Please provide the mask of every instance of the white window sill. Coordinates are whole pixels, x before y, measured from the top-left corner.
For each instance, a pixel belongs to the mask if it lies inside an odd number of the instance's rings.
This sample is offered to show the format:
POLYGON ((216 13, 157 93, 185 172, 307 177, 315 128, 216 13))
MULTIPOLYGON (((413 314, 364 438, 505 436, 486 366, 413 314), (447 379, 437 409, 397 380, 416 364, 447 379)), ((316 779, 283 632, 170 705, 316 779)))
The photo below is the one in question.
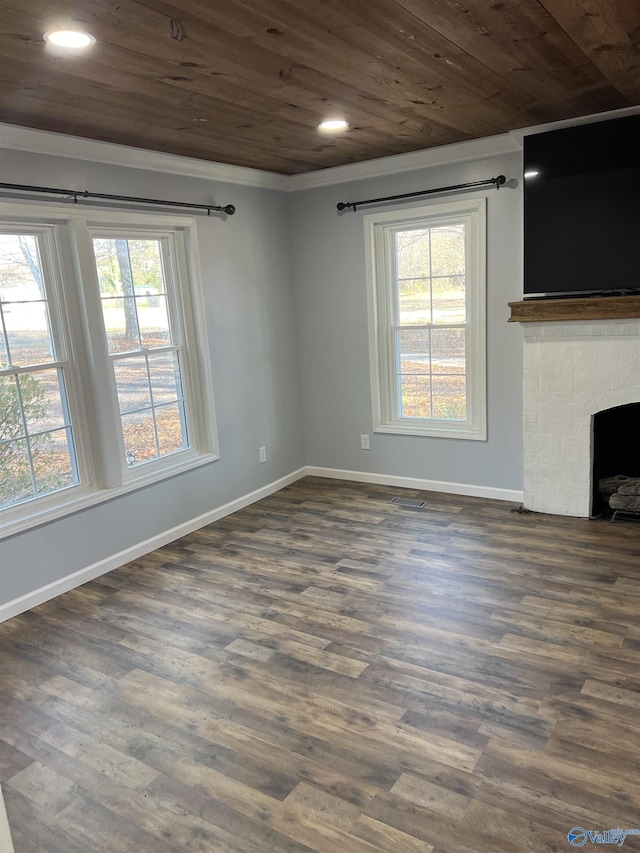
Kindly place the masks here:
POLYGON ((70 487, 52 495, 4 509, 0 513, 0 540, 26 531, 156 483, 160 482, 202 466, 213 463, 219 459, 219 455, 212 453, 193 456, 188 460, 172 466, 166 466, 145 476, 138 476, 118 486, 93 490, 80 486, 70 487), (36 509, 36 504, 41 501, 41 509, 36 509))
POLYGON ((382 424, 374 428, 374 433, 418 436, 453 439, 487 441, 486 429, 473 428, 468 424, 436 425, 417 423, 406 424, 393 422, 386 424, 382 424))

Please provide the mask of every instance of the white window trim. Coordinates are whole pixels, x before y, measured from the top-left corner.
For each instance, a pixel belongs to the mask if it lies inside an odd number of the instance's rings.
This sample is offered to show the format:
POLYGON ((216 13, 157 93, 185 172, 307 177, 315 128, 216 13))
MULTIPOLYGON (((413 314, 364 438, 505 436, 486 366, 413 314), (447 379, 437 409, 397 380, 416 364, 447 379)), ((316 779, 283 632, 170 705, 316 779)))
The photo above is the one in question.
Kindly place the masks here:
POLYGON ((368 215, 364 217, 366 281, 367 289, 373 432, 380 433, 487 441, 486 362, 486 196, 447 202, 436 202, 423 206, 368 215), (430 219, 439 222, 448 218, 467 221, 467 293, 469 318, 466 355, 467 367, 467 419, 463 421, 443 421, 439 419, 400 418, 394 413, 391 397, 394 352, 390 338, 393 290, 393 272, 388 244, 394 228, 405 229, 430 219))
MULTIPOLYGON (((67 373, 70 384, 69 403, 72 410, 76 451, 81 483, 0 511, 0 540, 216 461, 219 457, 219 449, 196 226, 196 220, 190 217, 97 210, 84 205, 78 209, 59 205, 3 202, 0 226, 46 233, 50 242, 55 276, 59 278, 66 270, 74 270, 75 287, 56 287, 54 307, 62 324, 72 327, 74 334, 62 334, 71 364, 67 373), (97 291, 97 277, 89 240, 91 230, 114 230, 126 228, 130 237, 134 232, 173 235, 173 239, 183 244, 184 252, 173 253, 172 263, 180 264, 183 256, 185 266, 179 268, 180 280, 185 282, 177 307, 185 345, 189 347, 189 371, 184 380, 190 383, 193 447, 164 457, 134 469, 127 469, 122 460, 117 442, 104 440, 92 441, 92 436, 100 435, 101 409, 97 398, 105 391, 104 381, 96 381, 92 351, 88 344, 85 300, 95 298, 97 291), (89 406, 78 404, 87 396, 92 400, 89 406)), ((95 323, 102 316, 94 310, 90 315, 95 323)), ((93 347, 102 340, 94 329, 93 347)), ((109 396, 113 393, 109 379, 109 396)))

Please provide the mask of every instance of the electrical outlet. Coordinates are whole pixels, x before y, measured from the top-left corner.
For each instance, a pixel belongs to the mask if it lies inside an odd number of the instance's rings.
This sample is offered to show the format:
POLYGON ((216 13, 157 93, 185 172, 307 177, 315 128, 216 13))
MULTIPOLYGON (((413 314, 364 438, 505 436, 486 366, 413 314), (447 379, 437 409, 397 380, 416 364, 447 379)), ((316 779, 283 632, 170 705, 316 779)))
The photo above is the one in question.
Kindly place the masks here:
POLYGON ((370 436, 367 434, 363 434, 360 436, 361 440, 361 449, 368 450, 370 449, 370 436))
POLYGON ((263 446, 259 448, 259 463, 261 464, 266 462, 267 460, 266 450, 266 446, 263 446))

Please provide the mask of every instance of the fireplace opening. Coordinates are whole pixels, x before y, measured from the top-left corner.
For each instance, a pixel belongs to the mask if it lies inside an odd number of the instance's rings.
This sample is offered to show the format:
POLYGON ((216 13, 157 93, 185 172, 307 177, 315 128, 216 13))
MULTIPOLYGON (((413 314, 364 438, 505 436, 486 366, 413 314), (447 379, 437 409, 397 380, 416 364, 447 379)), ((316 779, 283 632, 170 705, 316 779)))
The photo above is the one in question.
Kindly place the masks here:
POLYGON ((636 492, 640 490, 626 484, 627 478, 640 478, 640 403, 632 403, 599 412, 593 416, 592 509, 591 516, 611 516, 616 508, 622 511, 627 510, 634 514, 640 514, 640 494, 621 495, 612 503, 625 505, 612 508, 609 504, 610 497, 623 485, 622 492, 636 492))

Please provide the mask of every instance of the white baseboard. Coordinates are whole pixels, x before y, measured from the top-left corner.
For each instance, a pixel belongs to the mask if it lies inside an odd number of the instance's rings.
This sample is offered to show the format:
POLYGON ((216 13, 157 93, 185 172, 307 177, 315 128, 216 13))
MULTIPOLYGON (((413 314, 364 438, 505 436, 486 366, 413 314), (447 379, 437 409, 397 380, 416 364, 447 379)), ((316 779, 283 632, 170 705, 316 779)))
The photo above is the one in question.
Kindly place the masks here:
POLYGON ((521 491, 474 485, 431 480, 374 473, 308 466, 307 475, 338 479, 415 489, 422 491, 432 491, 451 494, 470 496, 521 503, 523 499, 523 492, 521 491))
POLYGON ((0 623, 126 564, 147 554, 177 539, 248 506, 272 494, 307 475, 307 468, 303 467, 259 489, 130 547, 60 579, 37 589, 0 606, 0 623))
POLYGON ((299 469, 259 489, 128 548, 0 606, 0 623, 145 555, 177 539, 248 506, 274 493, 307 475, 336 479, 347 480, 443 493, 473 496, 522 503, 524 494, 520 491, 365 472, 308 466, 299 469))

